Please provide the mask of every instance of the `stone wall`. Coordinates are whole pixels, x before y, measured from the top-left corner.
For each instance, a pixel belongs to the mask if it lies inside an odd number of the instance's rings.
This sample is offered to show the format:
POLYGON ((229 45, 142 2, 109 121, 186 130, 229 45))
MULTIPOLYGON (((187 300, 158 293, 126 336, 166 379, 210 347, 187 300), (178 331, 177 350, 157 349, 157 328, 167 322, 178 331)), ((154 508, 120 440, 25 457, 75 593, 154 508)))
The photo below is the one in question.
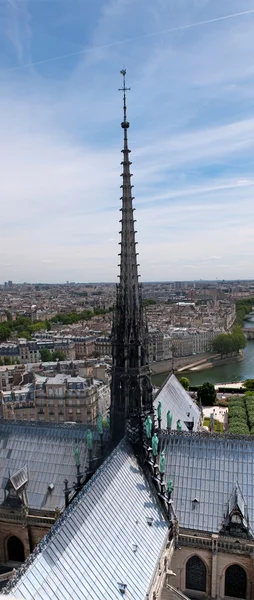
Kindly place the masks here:
POLYGON ((247 593, 246 600, 252 600, 254 597, 254 555, 245 555, 241 553, 221 552, 212 553, 211 550, 192 547, 183 547, 175 550, 171 563, 171 568, 175 575, 170 577, 170 582, 174 587, 189 595, 185 585, 186 581, 186 564, 189 558, 195 555, 203 560, 207 569, 207 587, 206 594, 200 592, 192 593, 192 598, 195 597, 200 600, 207 597, 218 600, 223 600, 228 597, 224 597, 225 581, 225 574, 227 567, 233 564, 238 564, 245 570, 247 577, 247 593))
POLYGON ((24 523, 6 522, 0 521, 0 564, 5 564, 8 560, 7 544, 8 540, 11 536, 16 536, 23 544, 25 557, 26 559, 35 547, 50 530, 50 526, 31 526, 27 527, 24 523))
MULTIPOLYGON (((211 359, 216 354, 206 353, 194 355, 178 358, 174 358, 174 371, 185 366, 197 364, 203 360, 207 359, 207 361, 211 359)), ((170 373, 172 369, 172 358, 166 360, 155 362, 150 363, 150 367, 153 374, 158 374, 167 372, 170 373)))
POLYGON ((27 558, 31 552, 30 546, 29 533, 27 528, 21 523, 8 523, 0 522, 0 564, 5 564, 8 560, 7 544, 8 540, 11 536, 17 537, 23 543, 24 549, 25 558, 27 558))

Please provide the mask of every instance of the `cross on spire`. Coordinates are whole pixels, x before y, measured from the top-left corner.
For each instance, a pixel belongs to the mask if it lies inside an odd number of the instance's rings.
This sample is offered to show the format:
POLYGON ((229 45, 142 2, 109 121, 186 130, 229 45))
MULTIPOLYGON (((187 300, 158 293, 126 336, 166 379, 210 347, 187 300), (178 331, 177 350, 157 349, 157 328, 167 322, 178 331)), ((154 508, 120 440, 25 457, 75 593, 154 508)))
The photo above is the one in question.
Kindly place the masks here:
POLYGON ((131 88, 127 88, 126 85, 126 78, 125 80, 126 74, 126 69, 122 69, 120 72, 123 77, 123 87, 118 89, 120 90, 118 91, 123 91, 124 93, 123 97, 124 103, 123 107, 124 111, 124 119, 121 125, 123 128, 127 128, 129 127, 129 123, 127 122, 126 113, 126 92, 131 90, 131 88))

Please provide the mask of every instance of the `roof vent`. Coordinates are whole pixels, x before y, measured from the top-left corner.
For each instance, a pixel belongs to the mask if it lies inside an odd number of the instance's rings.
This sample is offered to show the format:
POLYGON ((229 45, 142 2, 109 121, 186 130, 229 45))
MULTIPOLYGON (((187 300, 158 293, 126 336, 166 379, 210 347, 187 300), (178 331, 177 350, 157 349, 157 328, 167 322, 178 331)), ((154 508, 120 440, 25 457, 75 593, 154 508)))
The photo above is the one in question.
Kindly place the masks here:
POLYGON ((154 521, 153 517, 146 517, 147 524, 151 527, 153 525, 153 521, 154 521))
POLYGON ((196 497, 191 501, 194 503, 199 503, 199 501, 196 497))
POLYGON ((55 487, 53 483, 50 483, 48 486, 48 491, 51 492, 53 491, 54 487, 55 487))
POLYGON ((121 594, 124 595, 127 587, 127 584, 121 583, 122 582, 118 583, 118 588, 121 594))
POLYGON ((138 545, 134 543, 132 546, 133 552, 136 553, 138 548, 138 545))

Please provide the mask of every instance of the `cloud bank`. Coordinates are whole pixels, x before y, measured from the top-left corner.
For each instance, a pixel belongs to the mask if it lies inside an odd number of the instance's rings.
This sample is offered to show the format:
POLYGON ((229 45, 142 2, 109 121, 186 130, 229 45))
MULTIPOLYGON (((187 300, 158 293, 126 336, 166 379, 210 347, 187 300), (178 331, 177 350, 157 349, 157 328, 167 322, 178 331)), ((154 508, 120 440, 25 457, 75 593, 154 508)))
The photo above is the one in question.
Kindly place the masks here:
MULTIPOLYGON (((0 75, 2 92, 0 102, 1 166, 0 281, 116 281, 117 272, 122 134, 120 124, 122 116, 122 100, 117 90, 121 83, 119 71, 125 65, 131 90, 128 99, 129 130, 140 259, 142 280, 158 280, 230 278, 253 278, 254 177, 253 172, 254 121, 253 106, 254 50, 252 40, 254 21, 253 12, 226 21, 228 2, 224 0, 178 0, 158 0, 155 5, 151 0, 99 0, 94 9, 88 1, 75 0, 75 10, 71 10, 70 2, 56 3, 8 0, 2 25, 0 75), (51 56, 72 55, 63 60, 51 62, 51 56), (160 30, 160 35, 147 35, 160 30)), ((232 0, 230 13, 254 11, 253 2, 232 0)))

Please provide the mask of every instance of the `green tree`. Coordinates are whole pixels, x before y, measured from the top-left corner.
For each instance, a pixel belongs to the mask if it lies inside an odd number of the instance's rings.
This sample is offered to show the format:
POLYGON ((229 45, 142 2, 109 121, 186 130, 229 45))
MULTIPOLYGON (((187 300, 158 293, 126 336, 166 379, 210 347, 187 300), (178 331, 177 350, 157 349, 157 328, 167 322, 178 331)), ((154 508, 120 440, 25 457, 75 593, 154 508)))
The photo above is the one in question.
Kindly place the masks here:
POLYGON ((26 338, 27 340, 31 340, 31 336, 29 331, 25 330, 22 330, 24 331, 20 331, 18 334, 18 337, 21 338, 26 338))
POLYGON ((184 389, 188 391, 190 386, 190 382, 189 379, 183 376, 184 377, 181 377, 179 381, 180 383, 184 388, 184 389))
POLYGON ((10 311, 6 309, 5 311, 4 309, 5 315, 6 313, 7 319, 8 321, 12 321, 12 316, 10 311))
POLYGON ((52 355, 52 359, 50 360, 55 360, 64 361, 65 359, 65 355, 63 351, 61 350, 56 350, 52 355))
POLYGON ((0 325, 0 342, 5 341, 11 336, 11 328, 9 327, 9 323, 8 325, 4 323, 0 325))
POLYGON ((40 354, 42 362, 48 362, 52 361, 52 355, 49 349, 45 348, 40 350, 40 354))
POLYGON ((254 298, 247 298, 249 299, 243 298, 245 299, 240 299, 236 301, 236 315, 235 324, 242 325, 245 318, 247 314, 248 314, 252 311, 252 307, 254 304, 254 298))
POLYGON ((4 365, 11 365, 11 358, 9 356, 5 356, 7 357, 4 357, 4 365))
POLYGON ((233 346, 235 351, 239 352, 239 350, 245 348, 246 344, 246 339, 240 326, 235 326, 232 335, 233 346))
POLYGON ((146 306, 153 305, 157 304, 157 301, 154 299, 145 299, 143 300, 143 304, 144 308, 146 306))
POLYGON ((244 383, 244 387, 248 390, 254 391, 254 379, 246 379, 244 383))
POLYGON ((199 388, 197 394, 197 398, 199 402, 201 402, 202 406, 212 406, 215 404, 216 400, 216 392, 215 388, 213 384, 209 382, 205 382, 199 388))
POLYGON ((227 355, 231 354, 235 352, 239 352, 240 349, 244 348, 246 344, 246 340, 240 326, 236 326, 234 329, 232 334, 220 334, 214 338, 212 343, 212 347, 214 351, 219 353, 222 355, 227 355))

